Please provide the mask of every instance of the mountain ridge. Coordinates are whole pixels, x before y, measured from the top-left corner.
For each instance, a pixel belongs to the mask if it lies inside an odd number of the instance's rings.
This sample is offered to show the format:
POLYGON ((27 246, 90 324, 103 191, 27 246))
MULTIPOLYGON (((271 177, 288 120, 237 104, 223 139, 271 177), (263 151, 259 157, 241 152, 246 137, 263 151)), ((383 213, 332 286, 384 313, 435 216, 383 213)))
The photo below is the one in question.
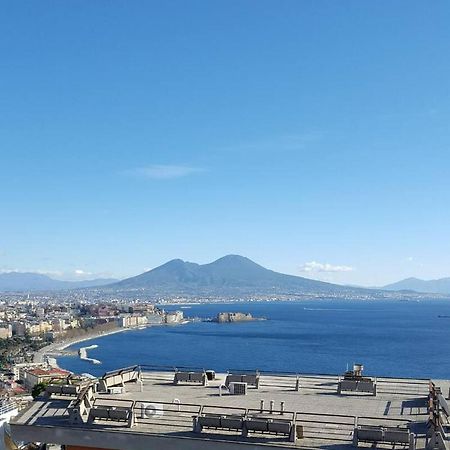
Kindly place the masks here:
POLYGON ((105 289, 128 290, 143 290, 164 293, 170 292, 172 295, 216 293, 217 295, 228 294, 251 293, 268 295, 269 294, 301 292, 318 292, 322 293, 362 291, 368 290, 363 288, 359 289, 296 276, 279 273, 266 268, 245 257, 238 255, 227 255, 210 263, 200 264, 175 259, 144 273, 120 281, 104 287, 105 289))
POLYGON ((116 281, 116 279, 105 278, 101 278, 89 280, 71 281, 56 280, 44 274, 29 272, 5 272, 0 274, 0 292, 48 291, 66 290, 73 289, 98 287, 106 285, 116 281))
POLYGON ((231 254, 205 264, 200 264, 179 259, 174 259, 143 273, 121 280, 100 278, 91 280, 75 281, 55 280, 44 274, 29 272, 10 272, 0 273, 0 292, 57 291, 84 289, 96 289, 108 291, 142 291, 156 295, 234 295, 306 295, 358 295, 365 294, 378 296, 388 292, 420 294, 428 293, 450 295, 450 277, 434 280, 424 280, 412 277, 381 287, 366 288, 358 286, 340 285, 298 276, 280 273, 266 268, 244 256, 231 254))
POLYGON ((410 277, 394 283, 389 284, 381 288, 382 289, 390 291, 399 291, 406 290, 423 293, 450 294, 450 277, 446 277, 438 279, 429 280, 425 280, 414 277, 410 277))

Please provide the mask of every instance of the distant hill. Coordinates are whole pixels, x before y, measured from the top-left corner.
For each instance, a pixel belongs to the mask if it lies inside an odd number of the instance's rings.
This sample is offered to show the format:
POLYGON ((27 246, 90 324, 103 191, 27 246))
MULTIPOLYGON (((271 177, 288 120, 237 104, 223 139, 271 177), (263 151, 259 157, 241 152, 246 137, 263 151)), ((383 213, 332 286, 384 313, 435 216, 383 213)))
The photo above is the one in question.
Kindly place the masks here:
POLYGON ((393 291, 413 291, 423 293, 431 293, 446 294, 450 294, 450 276, 449 278, 445 278, 433 280, 424 280, 416 278, 408 278, 392 284, 390 284, 382 288, 383 289, 393 291))
POLYGON ((45 275, 41 274, 26 272, 9 272, 7 273, 0 273, 0 292, 12 292, 35 291, 48 291, 94 287, 106 285, 116 281, 115 279, 99 279, 79 281, 67 281, 55 280, 45 275))
POLYGON ((285 274, 278 273, 263 267, 245 257, 236 255, 228 255, 208 264, 201 265, 177 259, 173 260, 154 269, 134 277, 129 278, 105 287, 117 290, 145 290, 155 293, 175 295, 192 294, 210 294, 214 295, 235 294, 249 294, 268 295, 273 294, 312 293, 329 294, 347 292, 363 292, 365 289, 352 288, 285 274))

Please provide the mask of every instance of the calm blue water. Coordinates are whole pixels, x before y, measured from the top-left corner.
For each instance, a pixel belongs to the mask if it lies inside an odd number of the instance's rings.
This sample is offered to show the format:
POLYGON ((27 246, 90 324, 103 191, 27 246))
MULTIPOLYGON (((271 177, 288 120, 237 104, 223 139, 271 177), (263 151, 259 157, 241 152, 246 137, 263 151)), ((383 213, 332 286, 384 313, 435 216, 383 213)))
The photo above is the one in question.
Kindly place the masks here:
POLYGON ((60 357, 57 362, 63 367, 78 373, 87 372, 98 375, 110 370, 134 364, 139 364, 201 367, 218 371, 239 368, 279 371, 325 373, 342 373, 352 362, 363 362, 366 373, 381 376, 396 376, 450 378, 450 319, 438 318, 438 314, 450 316, 450 302, 433 300, 417 302, 383 301, 341 301, 316 300, 297 302, 253 302, 230 305, 219 304, 196 305, 184 310, 185 316, 214 317, 219 311, 234 311, 249 312, 256 317, 264 317, 269 320, 246 323, 224 324, 200 322, 177 326, 150 327, 144 330, 135 330, 95 339, 75 345, 73 349, 97 343, 98 348, 89 352, 89 356, 101 360, 104 364, 97 366, 80 360, 76 357, 60 357))

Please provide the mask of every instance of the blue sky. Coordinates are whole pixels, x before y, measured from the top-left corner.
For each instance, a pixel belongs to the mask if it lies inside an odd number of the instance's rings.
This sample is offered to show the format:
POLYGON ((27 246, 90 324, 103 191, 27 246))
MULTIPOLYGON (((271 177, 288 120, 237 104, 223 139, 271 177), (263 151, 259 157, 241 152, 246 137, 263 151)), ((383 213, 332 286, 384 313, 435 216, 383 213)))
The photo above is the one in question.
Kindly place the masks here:
POLYGON ((338 282, 377 285, 409 276, 432 278, 450 276, 450 3, 446 1, 286 1, 48 1, 2 2, 0 18, 0 270, 42 271, 66 278, 136 274, 176 257, 203 263, 230 253, 242 254, 274 270, 338 282))

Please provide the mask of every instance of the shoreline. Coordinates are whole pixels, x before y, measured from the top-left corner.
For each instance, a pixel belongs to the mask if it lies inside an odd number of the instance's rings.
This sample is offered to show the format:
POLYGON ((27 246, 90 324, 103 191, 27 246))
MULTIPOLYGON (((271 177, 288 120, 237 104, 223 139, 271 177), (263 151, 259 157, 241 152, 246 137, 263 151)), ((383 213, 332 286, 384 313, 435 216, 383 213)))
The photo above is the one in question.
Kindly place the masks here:
MULTIPOLYGON (((58 357, 70 355, 75 356, 77 354, 64 351, 69 347, 76 344, 87 341, 123 332, 135 330, 140 330, 155 326, 171 326, 177 324, 164 324, 166 323, 156 324, 151 323, 144 326, 124 328, 119 328, 108 331, 102 331, 90 333, 88 336, 82 336, 49 344, 35 352, 34 355, 33 363, 47 363, 50 367, 57 368, 61 368, 56 361, 58 357)), ((188 320, 180 324, 188 323, 191 321, 188 320)))
POLYGON ((34 353, 33 363, 43 363, 47 362, 52 368, 59 368, 57 361, 57 357, 65 355, 64 350, 73 345, 90 340, 123 332, 133 329, 134 328, 120 328, 110 331, 102 331, 90 333, 88 336, 84 336, 58 342, 52 343, 40 349, 34 353))

